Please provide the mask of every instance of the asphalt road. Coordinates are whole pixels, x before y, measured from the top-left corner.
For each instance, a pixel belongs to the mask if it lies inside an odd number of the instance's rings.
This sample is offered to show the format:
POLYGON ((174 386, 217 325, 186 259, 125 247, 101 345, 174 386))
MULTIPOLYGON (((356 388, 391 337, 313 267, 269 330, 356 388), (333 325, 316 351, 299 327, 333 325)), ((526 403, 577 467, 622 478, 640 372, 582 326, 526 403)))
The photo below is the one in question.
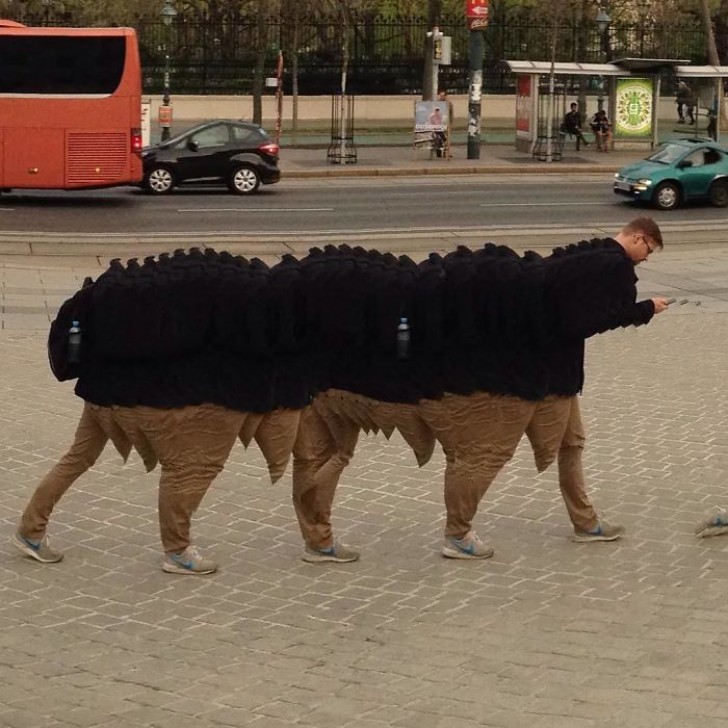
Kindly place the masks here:
POLYGON ((18 191, 0 197, 0 232, 15 231, 61 233, 123 233, 127 234, 235 231, 247 234, 381 231, 449 229, 533 225, 619 223, 640 209, 647 210, 662 222, 719 222, 728 219, 727 211, 696 205, 668 213, 636 207, 612 194, 609 177, 604 175, 575 179, 562 176, 544 176, 528 181, 521 175, 492 177, 311 179, 284 181, 251 197, 237 197, 219 189, 196 188, 178 191, 169 196, 153 197, 131 188, 73 193, 64 192, 18 191))
POLYGON ((662 212, 615 197, 608 173, 574 177, 563 174, 527 178, 522 175, 422 177, 322 178, 286 180, 251 197, 237 197, 219 188, 190 188, 162 197, 152 197, 134 188, 73 193, 34 191, 13 192, 0 197, 0 253, 116 257, 156 254, 164 250, 195 245, 211 246, 251 256, 277 256, 287 252, 303 254, 313 245, 344 241, 416 256, 462 244, 476 246, 490 240, 523 249, 547 250, 557 245, 601 234, 611 234, 632 217, 642 213, 654 215, 667 235, 666 242, 699 247, 724 243, 728 211, 703 205, 687 206, 671 212, 662 212))

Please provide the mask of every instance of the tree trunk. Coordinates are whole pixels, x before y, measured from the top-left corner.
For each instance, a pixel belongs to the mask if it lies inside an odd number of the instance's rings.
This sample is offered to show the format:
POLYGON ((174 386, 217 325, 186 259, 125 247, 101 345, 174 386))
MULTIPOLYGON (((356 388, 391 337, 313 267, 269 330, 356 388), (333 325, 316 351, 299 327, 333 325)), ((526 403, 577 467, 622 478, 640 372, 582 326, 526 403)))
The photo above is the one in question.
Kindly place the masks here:
POLYGON ((298 84, 299 66, 299 61, 298 56, 300 40, 300 25, 301 21, 300 6, 299 2, 295 2, 291 17, 292 26, 291 45, 289 52, 291 59, 292 95, 292 116, 291 123, 292 143, 294 147, 297 142, 298 122, 299 82, 298 84))
POLYGON ((267 39, 267 16, 264 10, 264 0, 260 0, 258 4, 257 25, 257 34, 258 42, 256 52, 256 58, 253 79, 253 123, 262 125, 262 102, 263 78, 265 66, 267 39))
MULTIPOLYGON (((708 63, 711 65, 720 65, 720 59, 718 54, 710 9, 710 5, 709 0, 700 0, 699 9, 706 36, 708 63)), ((717 78, 714 82, 714 98, 713 103, 715 104, 717 99, 720 98, 721 118, 721 122, 728 122, 728 110, 723 102, 724 98, 723 93, 722 78, 717 78)))

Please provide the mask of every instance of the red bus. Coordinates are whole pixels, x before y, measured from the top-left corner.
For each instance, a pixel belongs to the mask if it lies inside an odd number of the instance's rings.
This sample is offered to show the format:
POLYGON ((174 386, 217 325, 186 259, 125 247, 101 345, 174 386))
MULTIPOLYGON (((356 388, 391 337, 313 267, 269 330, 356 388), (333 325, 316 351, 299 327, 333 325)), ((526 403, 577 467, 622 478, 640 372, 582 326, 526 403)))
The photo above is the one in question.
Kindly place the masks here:
POLYGON ((127 28, 71 28, 29 27, 0 19, 0 190, 5 191, 15 188, 75 190, 137 184, 142 180, 141 146, 141 67, 135 30, 127 28))

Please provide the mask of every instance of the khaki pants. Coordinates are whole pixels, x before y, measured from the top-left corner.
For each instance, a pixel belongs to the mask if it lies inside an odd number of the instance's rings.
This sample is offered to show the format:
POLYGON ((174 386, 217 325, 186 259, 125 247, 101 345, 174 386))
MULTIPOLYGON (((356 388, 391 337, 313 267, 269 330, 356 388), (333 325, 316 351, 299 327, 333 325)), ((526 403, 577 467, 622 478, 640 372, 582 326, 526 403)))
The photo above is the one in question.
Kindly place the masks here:
POLYGON ((21 518, 20 532, 25 537, 36 540, 43 537, 53 508, 75 480, 93 466, 110 438, 125 461, 133 447, 140 453, 148 472, 153 470, 159 460, 163 468, 159 486, 159 518, 161 539, 166 552, 179 552, 190 544, 190 522, 209 486, 223 467, 238 435, 246 446, 255 438, 267 461, 273 483, 281 477, 289 460, 298 425, 299 411, 282 409, 263 415, 241 413, 213 405, 192 406, 178 409, 103 407, 85 403, 71 448, 43 479, 35 491, 21 518))
POLYGON ((336 489, 341 475, 353 456, 360 431, 382 431, 388 439, 397 429, 411 448, 420 467, 429 461, 434 449, 435 440, 431 431, 421 419, 417 406, 376 401, 364 396, 338 390, 330 390, 317 396, 313 403, 303 411, 293 452, 293 504, 305 543, 311 549, 326 548, 332 544, 331 512, 336 489))
MULTIPOLYGON (((56 465, 48 472, 36 489, 21 518, 20 532, 24 537, 35 540, 43 539, 50 516, 55 505, 75 481, 79 477, 94 465, 110 438, 111 422, 110 409, 85 403, 76 431, 72 446, 56 465)), ((127 450, 121 454, 126 458, 131 450, 120 446, 127 450)))
POLYGON ((331 513, 335 492, 341 474, 353 455, 359 436, 359 426, 351 420, 340 416, 314 403, 301 412, 298 434, 293 449, 293 482, 292 495, 295 512, 306 545, 313 549, 327 548, 333 544, 331 513))
POLYGON ((213 480, 223 468, 245 421, 247 414, 210 404, 173 409, 162 409, 140 406, 132 408, 115 407, 113 411, 115 420, 133 442, 141 440, 148 442, 161 464, 158 505, 161 542, 166 553, 180 552, 190 545, 190 532, 191 520, 213 480))
POLYGON ((284 474, 289 461, 297 434, 301 410, 280 408, 265 414, 247 414, 243 427, 239 435, 240 440, 246 449, 253 439, 257 443, 266 461, 272 484, 276 483, 284 474))
MULTIPOLYGON (((532 445, 537 468, 541 472, 558 458, 560 488, 572 525, 581 530, 593 529, 598 523, 598 517, 586 493, 582 464, 585 437, 577 397, 550 397, 538 402, 481 393, 469 396, 447 395, 441 400, 424 400, 416 407, 418 416, 434 433, 440 442, 446 457, 445 485, 446 535, 460 538, 470 530, 481 499, 496 476, 513 455, 525 433, 532 445)), ((324 548, 332 544, 331 510, 339 478, 353 455, 357 443, 360 425, 343 413, 350 406, 361 409, 361 398, 355 396, 351 404, 340 394, 328 393, 320 396, 302 413, 297 440, 294 446, 293 481, 293 503, 304 540, 309 548, 324 548)), ((359 410, 357 417, 362 423, 366 419, 359 410)), ((366 413, 370 418, 376 407, 366 413)))
POLYGON ((598 524, 598 517, 585 491, 581 457, 585 439, 577 397, 549 397, 537 403, 511 397, 480 393, 468 396, 447 394, 440 400, 427 400, 420 403, 421 416, 433 430, 443 449, 446 459, 444 496, 447 515, 445 533, 447 537, 462 538, 471 528, 479 503, 496 476, 513 455, 524 433, 528 436, 533 448, 538 470, 542 471, 558 457, 560 488, 572 523, 579 529, 592 529, 598 524))

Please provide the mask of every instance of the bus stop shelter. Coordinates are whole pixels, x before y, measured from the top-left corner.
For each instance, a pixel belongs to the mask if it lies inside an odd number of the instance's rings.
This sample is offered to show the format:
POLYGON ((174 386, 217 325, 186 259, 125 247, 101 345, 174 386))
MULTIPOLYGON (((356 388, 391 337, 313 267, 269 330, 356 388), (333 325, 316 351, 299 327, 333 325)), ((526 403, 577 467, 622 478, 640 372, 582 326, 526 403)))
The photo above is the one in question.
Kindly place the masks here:
MULTIPOLYGON (((585 76, 601 80, 623 76, 625 72, 611 63, 604 64, 536 61, 506 60, 509 69, 516 74, 516 135, 515 144, 517 150, 539 156, 551 142, 552 159, 560 159, 563 140, 559 132, 560 124, 566 109, 566 96, 563 81, 566 77, 585 76), (549 79, 554 75, 553 94, 543 92, 541 79, 545 77, 549 79)), ((610 99, 613 95, 607 91, 606 98, 610 99)), ((610 109, 607 112, 611 119, 610 109)))
MULTIPOLYGON (((551 160, 560 159, 563 146, 563 136, 559 130, 567 105, 567 96, 564 81, 567 77, 586 76, 598 82, 600 105, 603 101, 613 126, 613 145, 655 148, 658 143, 658 113, 661 75, 667 70, 674 78, 714 80, 728 77, 728 66, 693 66, 681 59, 625 58, 607 63, 553 63, 546 61, 506 61, 507 66, 517 76, 516 95, 516 149, 544 159, 544 149, 549 148, 551 160), (544 77, 550 82, 544 93, 544 77), (547 91, 552 88, 556 91, 552 94, 547 91)), ((718 138, 720 113, 724 93, 713 92, 717 84, 704 86, 697 98, 697 104, 716 117, 714 137, 718 138)))

